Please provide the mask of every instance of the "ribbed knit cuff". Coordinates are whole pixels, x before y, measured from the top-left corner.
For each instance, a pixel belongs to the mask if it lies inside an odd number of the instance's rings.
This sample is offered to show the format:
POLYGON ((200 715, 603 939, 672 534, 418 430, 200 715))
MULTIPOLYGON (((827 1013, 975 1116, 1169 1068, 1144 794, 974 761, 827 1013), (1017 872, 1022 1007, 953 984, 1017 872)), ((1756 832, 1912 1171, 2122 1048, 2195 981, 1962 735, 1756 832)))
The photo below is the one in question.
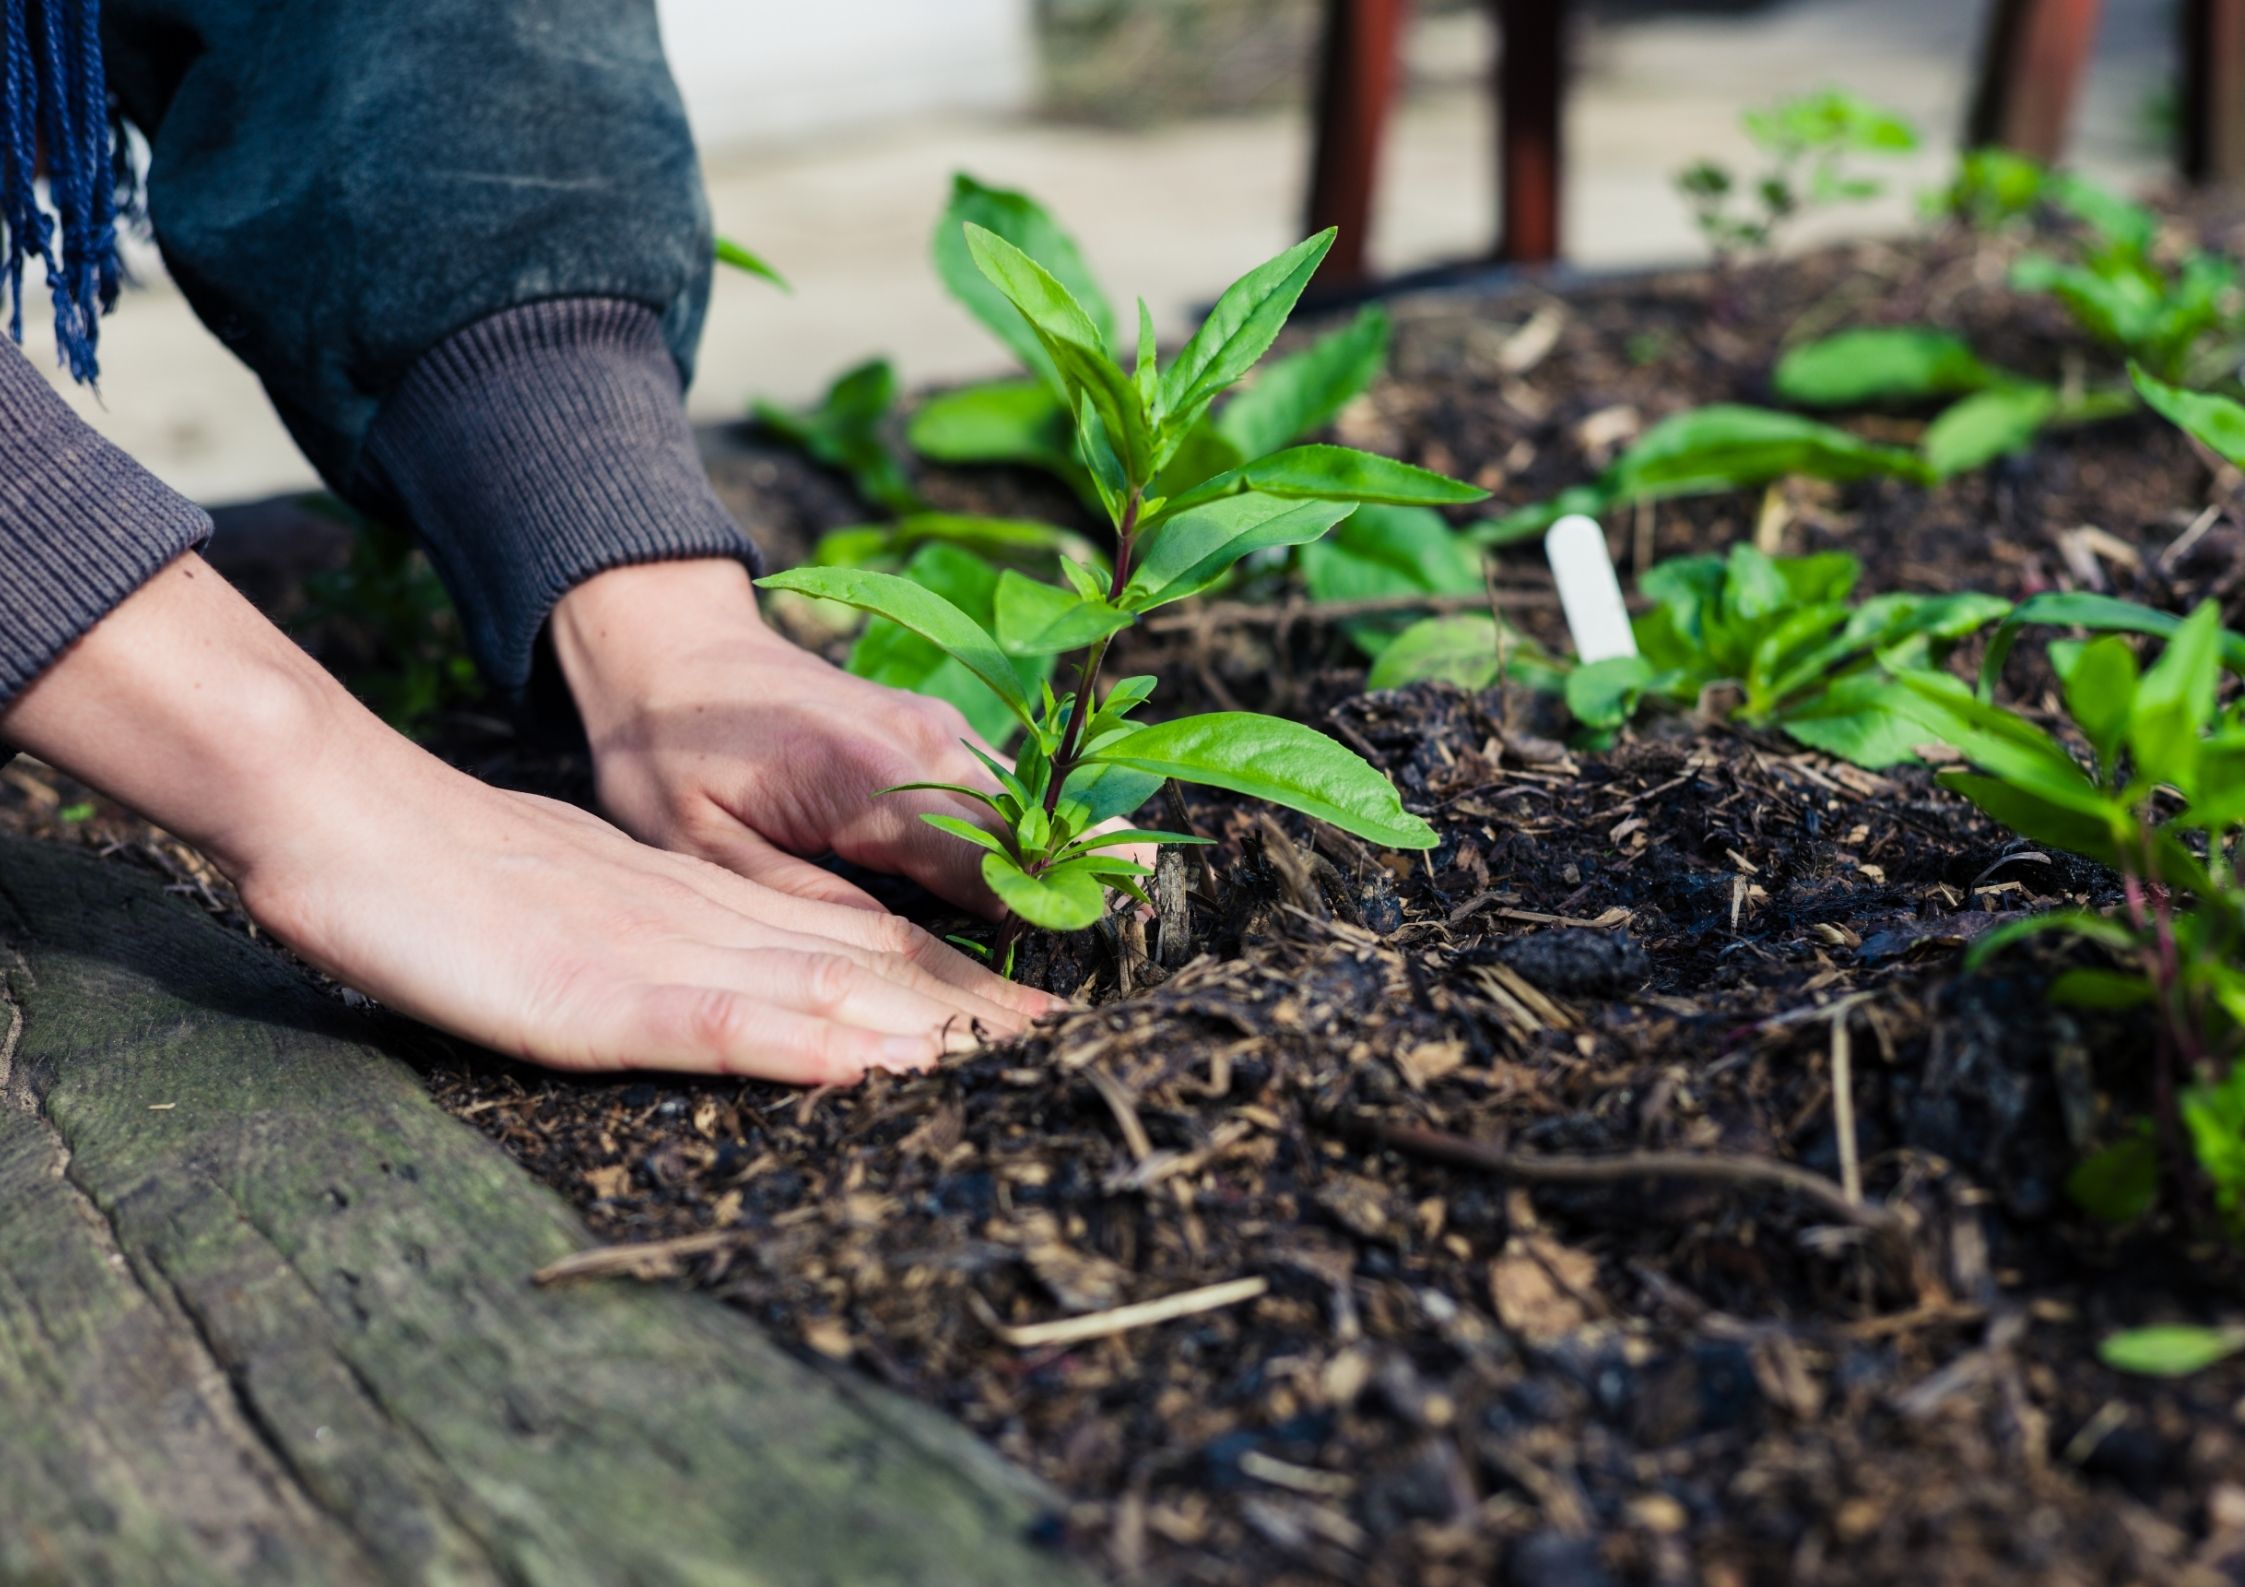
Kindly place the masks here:
POLYGON ((0 553, 0 708, 9 704, 93 625, 170 561, 208 540, 210 518, 93 431, 42 378, 19 348, 0 337, 0 553))
POLYGON ((757 567, 753 546, 717 499, 701 466, 682 402, 681 379, 653 311, 632 302, 571 298, 505 311, 459 331, 422 357, 383 405, 368 435, 364 454, 380 488, 406 514, 455 600, 471 652, 491 682, 514 694, 526 688, 545 622, 561 597, 582 581, 613 567, 658 561, 727 556, 757 567))

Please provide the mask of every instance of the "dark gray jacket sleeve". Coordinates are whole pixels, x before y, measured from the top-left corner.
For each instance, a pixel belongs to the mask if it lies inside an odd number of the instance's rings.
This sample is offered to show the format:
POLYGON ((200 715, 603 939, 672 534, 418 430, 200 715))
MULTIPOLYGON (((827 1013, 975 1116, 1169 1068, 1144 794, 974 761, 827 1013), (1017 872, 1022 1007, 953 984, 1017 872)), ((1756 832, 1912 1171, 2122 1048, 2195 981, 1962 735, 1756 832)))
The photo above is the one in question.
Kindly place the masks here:
POLYGON ((208 537, 209 518, 95 433, 53 390, 16 346, 0 336, 0 708, 5 708, 95 622, 166 564, 208 537))
POLYGON ((107 0, 111 86, 151 142, 150 211, 167 265, 202 319, 257 372, 289 429, 331 486, 363 508, 403 518, 424 540, 463 611, 475 656, 501 687, 520 688, 551 603, 573 583, 606 567, 667 557, 750 554, 694 464, 681 401, 707 300, 712 238, 694 147, 659 42, 653 0, 107 0))

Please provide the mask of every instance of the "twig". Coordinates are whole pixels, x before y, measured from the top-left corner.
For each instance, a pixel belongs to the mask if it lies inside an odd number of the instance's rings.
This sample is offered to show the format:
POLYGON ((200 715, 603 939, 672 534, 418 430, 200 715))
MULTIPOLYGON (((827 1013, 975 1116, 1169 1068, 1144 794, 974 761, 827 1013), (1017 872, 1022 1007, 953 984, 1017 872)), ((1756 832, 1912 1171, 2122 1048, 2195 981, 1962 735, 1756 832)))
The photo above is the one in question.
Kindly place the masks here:
POLYGON ((1448 1132, 1332 1113, 1319 1121, 1337 1133, 1452 1166, 1476 1169, 1525 1183, 1599 1185, 1651 1178, 1679 1178, 1790 1191, 1839 1220, 1880 1233, 1900 1236, 1905 1226, 1899 1215, 1883 1206, 1851 1200, 1839 1184, 1795 1164, 1743 1154, 1706 1154, 1668 1150, 1637 1151, 1607 1156, 1519 1153, 1448 1132))
POLYGON ((1229 1281, 1111 1310, 1027 1326, 1008 1325, 999 1320, 978 1297, 971 1294, 986 1323, 1003 1342, 1021 1349, 1073 1344, 1106 1337, 1255 1299, 1268 1291, 1268 1280, 1260 1276, 1229 1281))
POLYGON ((1843 1009, 1830 1021, 1830 1056, 1834 1122, 1840 1164, 1842 1191, 1849 1203, 1859 1206, 1863 1201, 1858 1143, 1852 1096, 1852 1050, 1849 1026, 1851 1010, 1843 1009))
POLYGON ((745 1242, 750 1232, 736 1227, 667 1239, 593 1248, 568 1255, 534 1272, 532 1284, 542 1287, 570 1281, 626 1275, 640 1277, 657 1276, 678 1259, 720 1250, 745 1242))

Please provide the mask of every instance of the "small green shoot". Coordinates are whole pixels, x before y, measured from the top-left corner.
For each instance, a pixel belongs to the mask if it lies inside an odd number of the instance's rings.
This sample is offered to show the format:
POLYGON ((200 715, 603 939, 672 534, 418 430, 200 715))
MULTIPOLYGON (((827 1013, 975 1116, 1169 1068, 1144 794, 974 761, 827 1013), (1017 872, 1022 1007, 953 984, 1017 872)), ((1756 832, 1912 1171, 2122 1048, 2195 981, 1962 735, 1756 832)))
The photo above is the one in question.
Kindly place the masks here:
POLYGON ((873 359, 839 376, 818 403, 799 410, 760 400, 752 406, 752 418, 776 436, 846 476, 862 499, 902 514, 920 513, 925 507, 885 433, 897 396, 897 377, 887 359, 873 359))
POLYGON ((1841 91, 1825 89, 1744 114, 1743 126, 1765 161, 1763 169, 1748 176, 1710 159, 1696 162, 1679 173, 1675 181, 1702 236, 1719 262, 1727 264, 1746 252, 1770 248, 1785 225, 1810 210, 1874 198, 1886 190, 1883 182, 1857 168, 1860 157, 1906 155, 1918 146, 1917 132, 1902 118, 1841 91))

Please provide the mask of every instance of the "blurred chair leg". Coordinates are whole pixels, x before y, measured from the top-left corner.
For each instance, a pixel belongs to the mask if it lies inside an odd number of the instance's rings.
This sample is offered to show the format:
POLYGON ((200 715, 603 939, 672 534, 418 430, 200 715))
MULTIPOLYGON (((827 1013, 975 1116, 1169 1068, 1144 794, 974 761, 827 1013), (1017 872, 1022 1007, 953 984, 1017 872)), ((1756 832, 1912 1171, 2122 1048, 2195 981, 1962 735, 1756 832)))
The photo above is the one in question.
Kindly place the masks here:
POLYGON ((1308 218, 1312 231, 1336 225, 1341 232, 1320 273, 1321 283, 1330 287, 1365 280, 1380 151, 1400 69, 1402 37, 1410 0, 1327 0, 1308 218))
POLYGON ((2181 89, 2179 109, 2180 165, 2186 179, 2203 185, 2237 185, 2245 182, 2245 0, 2184 0, 2180 43, 2181 89))
POLYGON ((2073 106, 2092 50, 2100 14, 2100 0, 1995 0, 1967 126, 1969 147, 2001 146, 2049 163, 2062 156, 2073 106))
POLYGON ((1554 261, 1561 255, 1562 133, 1564 115, 1567 0, 1491 0, 1501 39, 1497 75, 1501 216, 1498 258, 1512 264, 1540 264, 1554 261))

